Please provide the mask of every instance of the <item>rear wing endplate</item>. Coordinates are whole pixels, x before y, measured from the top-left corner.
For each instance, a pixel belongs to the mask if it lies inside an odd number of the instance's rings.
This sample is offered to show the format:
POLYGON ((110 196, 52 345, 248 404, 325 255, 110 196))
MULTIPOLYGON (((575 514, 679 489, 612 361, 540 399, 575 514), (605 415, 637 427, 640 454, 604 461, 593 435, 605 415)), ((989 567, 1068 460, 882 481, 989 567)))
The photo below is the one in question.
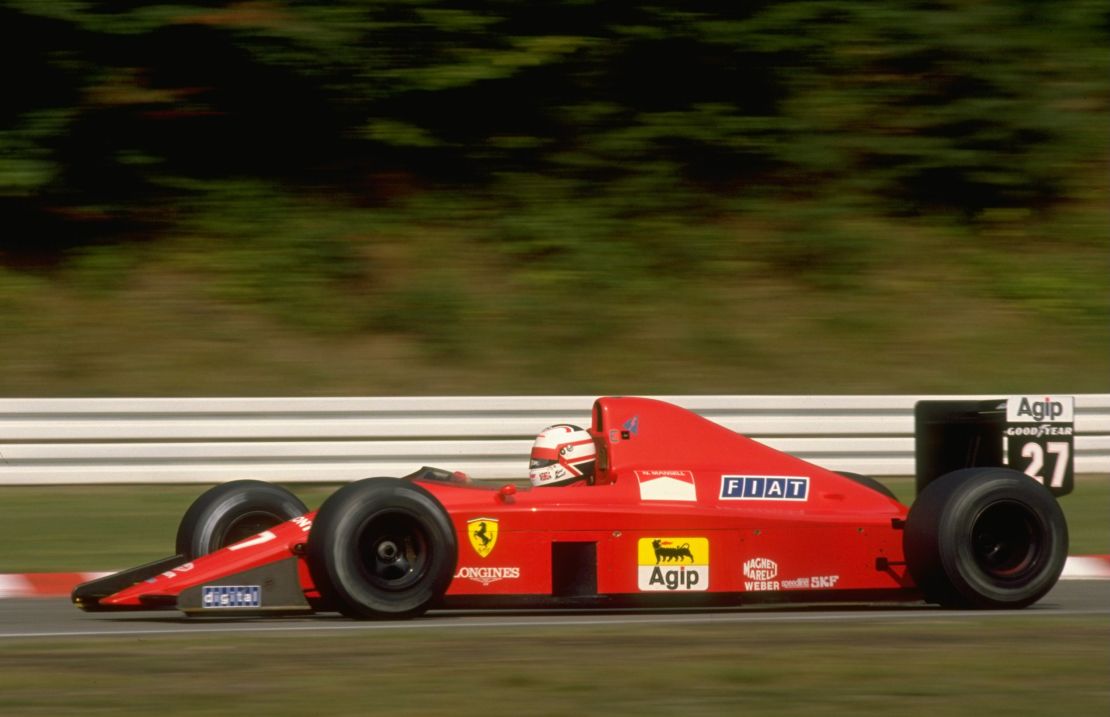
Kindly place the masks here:
POLYGON ((1074 396, 1058 396, 1026 395, 986 400, 926 400, 915 403, 915 455, 916 489, 918 493, 931 481, 951 471, 969 467, 1007 466, 1023 472, 1044 485, 1056 496, 1066 495, 1074 489, 1074 396))

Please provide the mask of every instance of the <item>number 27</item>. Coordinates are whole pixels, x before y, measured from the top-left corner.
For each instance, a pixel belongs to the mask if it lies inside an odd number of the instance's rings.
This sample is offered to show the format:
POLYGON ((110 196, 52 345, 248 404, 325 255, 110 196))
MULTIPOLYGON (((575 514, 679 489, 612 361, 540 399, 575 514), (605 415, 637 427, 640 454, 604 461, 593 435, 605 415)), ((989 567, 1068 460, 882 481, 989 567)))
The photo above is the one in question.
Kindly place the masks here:
POLYGON ((1040 474, 1045 462, 1045 451, 1056 455, 1050 487, 1062 487, 1070 452, 1070 444, 1066 442, 1046 442, 1044 447, 1035 442, 1028 442, 1022 448, 1021 455, 1025 458, 1029 459, 1029 463, 1024 472, 1035 480, 1044 484, 1045 478, 1040 474))

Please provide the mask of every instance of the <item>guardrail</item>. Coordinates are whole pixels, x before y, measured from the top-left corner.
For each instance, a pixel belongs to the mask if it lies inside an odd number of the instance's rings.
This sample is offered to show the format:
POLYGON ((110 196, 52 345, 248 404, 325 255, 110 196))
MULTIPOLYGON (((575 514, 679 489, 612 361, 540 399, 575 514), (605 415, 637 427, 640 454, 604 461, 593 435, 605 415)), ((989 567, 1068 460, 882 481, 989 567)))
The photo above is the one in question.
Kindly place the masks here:
MULTIPOLYGON (((15 399, 0 399, 0 485, 217 482, 246 477, 293 482, 341 482, 374 475, 404 475, 424 464, 465 471, 476 479, 523 478, 533 437, 542 427, 563 421, 588 426, 594 397, 255 398, 15 399)), ((763 442, 829 468, 878 475, 912 475, 914 470, 913 405, 918 399, 989 398, 993 396, 659 396, 763 442)), ((1076 473, 1110 473, 1110 394, 1076 395, 1076 473)))

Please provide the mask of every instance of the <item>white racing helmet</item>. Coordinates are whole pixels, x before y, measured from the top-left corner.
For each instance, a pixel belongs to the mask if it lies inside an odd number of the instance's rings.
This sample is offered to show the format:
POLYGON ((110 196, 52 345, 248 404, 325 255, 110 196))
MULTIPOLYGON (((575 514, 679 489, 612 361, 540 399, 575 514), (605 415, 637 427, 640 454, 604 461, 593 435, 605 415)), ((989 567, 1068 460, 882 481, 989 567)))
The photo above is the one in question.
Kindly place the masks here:
POLYGON ((596 460, 596 447, 592 437, 585 429, 569 424, 557 424, 544 429, 536 438, 531 453, 529 469, 530 480, 534 486, 564 485, 583 480, 592 485, 596 460))

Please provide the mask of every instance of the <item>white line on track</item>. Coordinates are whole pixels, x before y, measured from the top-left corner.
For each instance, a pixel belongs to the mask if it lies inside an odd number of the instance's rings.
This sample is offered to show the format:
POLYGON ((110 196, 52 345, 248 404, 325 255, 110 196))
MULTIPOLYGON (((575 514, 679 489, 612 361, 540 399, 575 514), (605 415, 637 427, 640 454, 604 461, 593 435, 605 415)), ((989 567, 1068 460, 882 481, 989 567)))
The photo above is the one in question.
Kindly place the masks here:
POLYGON ((0 639, 66 638, 83 637, 113 637, 122 638, 158 635, 191 635, 228 633, 347 632, 394 630, 513 629, 527 628, 602 627, 642 624, 647 625, 728 623, 792 623, 931 620, 937 622, 947 622, 955 619, 1005 617, 1047 617, 1110 616, 1110 608, 1100 609, 1056 609, 1012 611, 951 611, 935 609, 915 611, 843 613, 783 614, 729 614, 625 616, 588 619, 583 618, 524 620, 518 619, 470 621, 462 618, 457 621, 444 618, 403 622, 357 622, 329 625, 324 624, 314 625, 234 625, 206 626, 194 624, 173 627, 108 630, 80 630, 37 632, 33 631, 0 633, 0 639))

